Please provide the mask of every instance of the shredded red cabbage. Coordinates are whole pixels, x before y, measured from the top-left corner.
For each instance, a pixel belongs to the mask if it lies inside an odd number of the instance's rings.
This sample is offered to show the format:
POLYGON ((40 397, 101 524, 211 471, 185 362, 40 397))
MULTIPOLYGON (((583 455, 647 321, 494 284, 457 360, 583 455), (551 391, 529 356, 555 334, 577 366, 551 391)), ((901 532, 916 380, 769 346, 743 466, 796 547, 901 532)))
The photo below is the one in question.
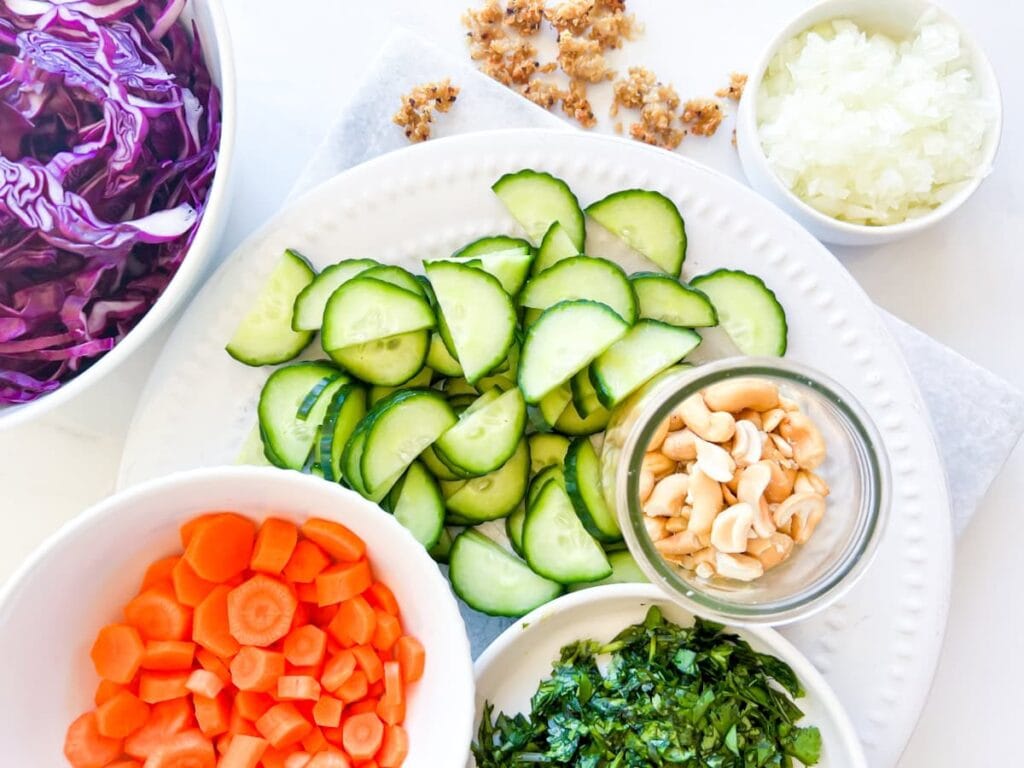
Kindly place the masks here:
POLYGON ((0 404, 26 403, 57 388, 109 351, 147 312, 173 277, 188 249, 202 215, 215 171, 220 134, 220 100, 203 59, 197 30, 188 31, 178 19, 186 0, 5 0, 0 6, 0 404))

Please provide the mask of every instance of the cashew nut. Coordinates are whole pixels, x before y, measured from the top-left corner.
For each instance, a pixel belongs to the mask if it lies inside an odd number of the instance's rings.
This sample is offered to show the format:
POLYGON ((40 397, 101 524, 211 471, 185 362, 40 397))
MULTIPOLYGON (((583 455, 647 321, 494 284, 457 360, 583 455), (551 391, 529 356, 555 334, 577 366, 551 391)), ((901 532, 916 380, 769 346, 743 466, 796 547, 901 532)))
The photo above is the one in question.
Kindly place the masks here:
POLYGON ((764 497, 765 492, 769 485, 772 477, 771 462, 763 461, 748 467, 744 470, 739 482, 737 496, 741 502, 749 505, 754 512, 753 525, 757 536, 762 537, 769 536, 775 531, 776 527, 768 510, 767 501, 764 497))
POLYGON ((689 397, 680 404, 679 411, 687 427, 700 437, 711 442, 721 443, 731 438, 735 430, 735 420, 729 412, 713 412, 709 410, 701 394, 697 393, 689 397))
POLYGON ((690 477, 687 502, 692 508, 688 529, 698 534, 710 532, 715 516, 723 509, 723 499, 721 487, 717 482, 703 473, 699 468, 695 468, 690 477))
POLYGON ((792 493, 796 474, 796 470, 788 470, 783 468, 778 461, 768 461, 771 471, 771 480, 765 491, 765 496, 770 503, 779 503, 785 501, 792 493))
POLYGON ((729 486, 729 484, 723 483, 721 485, 723 497, 727 505, 730 505, 738 503, 738 499, 733 490, 729 486))
POLYGON ((716 574, 713 564, 706 562, 702 562, 697 564, 695 571, 696 576, 702 579, 709 579, 716 574))
POLYGON ((736 423, 736 428, 731 453, 737 465, 742 467, 756 463, 761 459, 762 447, 761 433, 754 422, 748 419, 738 419, 736 423))
POLYGON ((826 506, 824 498, 818 494, 801 495, 806 501, 800 504, 792 511, 790 519, 790 535, 796 543, 803 544, 807 542, 824 515, 826 506))
POLYGON ((773 432, 781 423, 788 413, 783 408, 775 408, 762 414, 762 429, 766 432, 773 432))
POLYGON ((720 513, 713 522, 711 534, 711 543, 719 552, 736 553, 743 553, 747 547, 748 535, 752 529, 754 514, 754 510, 749 504, 739 503, 729 507, 720 513))
POLYGON ((779 426, 779 433, 792 445, 794 458, 800 467, 807 469, 815 469, 824 461, 826 453, 825 443, 823 437, 818 429, 806 414, 798 411, 790 413, 788 419, 779 426))
POLYGON ((667 536, 665 518, 656 518, 644 516, 644 524, 647 534, 653 542, 657 542, 667 536))
POLYGON ((682 462, 694 460, 697 456, 695 440, 696 436, 691 430, 683 428, 677 431, 669 432, 662 444, 661 450, 664 455, 675 461, 682 462))
POLYGON ((656 482, 649 498, 643 507, 644 515, 658 517, 670 517, 680 515, 682 507, 686 498, 690 482, 690 478, 684 473, 671 474, 656 482))
POLYGON ((715 555, 715 550, 708 545, 691 555, 686 555, 682 557, 682 565, 689 570, 695 570, 699 565, 704 564, 713 566, 715 555))
POLYGON ((677 533, 686 530, 689 516, 684 514, 679 516, 668 518, 665 525, 665 528, 668 533, 677 533))
POLYGON ((797 472, 794 484, 794 493, 801 493, 814 492, 825 496, 829 495, 830 489, 827 483, 818 475, 810 470, 801 470, 797 472))
POLYGON ((707 407, 714 411, 725 411, 736 413, 747 408, 762 412, 777 407, 779 403, 779 389, 773 382, 759 378, 740 378, 717 382, 703 390, 703 397, 707 407))
MULTIPOLYGON (((773 515, 776 526, 780 528, 787 524, 792 528, 793 518, 799 517, 802 525, 813 517, 817 517, 816 523, 823 516, 825 508, 825 500, 822 495, 813 493, 800 493, 794 494, 778 505, 773 515)), ((795 533, 791 533, 792 537, 800 543, 795 533)))
POLYGON ((715 568, 719 576, 744 581, 751 581, 763 575, 764 567, 758 559, 744 554, 734 554, 717 552, 715 562, 715 568))
POLYGON ((681 405, 677 405, 669 414, 669 431, 673 432, 681 430, 686 426, 681 411, 681 405))
POLYGON ((669 420, 665 419, 659 426, 651 438, 646 449, 647 452, 656 451, 660 448, 669 431, 669 420))
POLYGON ((658 452, 650 452, 645 454, 644 458, 641 465, 641 471, 647 471, 651 472, 655 479, 659 479, 675 471, 677 465, 673 460, 658 452))
POLYGON ((655 546, 660 553, 670 555, 678 556, 691 554, 701 549, 701 545, 695 533, 687 530, 679 532, 655 542, 655 546))
POLYGON ((750 409, 744 409, 735 415, 736 421, 745 420, 752 422, 759 430, 763 429, 763 423, 762 414, 757 411, 750 409))
POLYGON ((793 539, 782 533, 776 532, 765 538, 748 539, 746 552, 760 561, 764 569, 767 570, 776 566, 788 558, 792 552, 794 545, 793 539))
POLYGON ((780 435, 772 433, 769 436, 781 456, 788 459, 792 458, 794 454, 793 446, 780 435))
POLYGON ((698 437, 695 441, 697 454, 697 466, 702 472, 718 482, 727 482, 732 479, 736 469, 735 462, 728 452, 720 446, 698 437))
POLYGON ((648 500, 653 490, 655 482, 654 474, 649 469, 641 469, 638 482, 638 490, 640 503, 643 504, 648 500))

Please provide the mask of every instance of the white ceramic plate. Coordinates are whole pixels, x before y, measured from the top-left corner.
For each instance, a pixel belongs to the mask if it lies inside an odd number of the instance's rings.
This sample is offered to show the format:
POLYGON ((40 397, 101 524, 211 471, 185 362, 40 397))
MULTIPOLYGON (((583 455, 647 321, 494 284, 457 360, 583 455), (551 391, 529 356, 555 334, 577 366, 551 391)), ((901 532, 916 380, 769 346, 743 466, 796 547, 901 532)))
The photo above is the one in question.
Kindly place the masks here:
POLYGON ((222 125, 217 167, 202 220, 185 259, 158 299, 132 330, 95 364, 57 389, 29 403, 0 407, 0 430, 34 419, 73 399, 111 373, 185 305, 211 271, 218 244, 226 222, 230 203, 229 192, 230 171, 234 155, 234 136, 236 115, 234 63, 227 20, 221 0, 191 0, 183 12, 183 21, 188 24, 195 20, 212 78, 221 90, 222 125))
MULTIPOLYGON (((240 247, 205 287, 171 337, 141 399, 128 436, 120 477, 122 487, 178 469, 233 462, 255 421, 255 404, 269 369, 248 368, 231 359, 222 349, 286 246, 297 248, 321 268, 339 259, 366 256, 418 270, 422 259, 442 257, 477 236, 519 230, 488 188, 502 173, 532 166, 564 177, 585 204, 619 188, 655 187, 676 201, 685 216, 690 245, 683 274, 692 275, 724 265, 760 274, 776 292, 790 317, 790 357, 821 369, 857 395, 876 423, 889 451, 894 483, 892 520, 873 567, 840 604, 784 632, 825 676, 851 715, 872 767, 894 766, 916 722, 931 682, 945 627, 952 566, 952 536, 946 485, 923 403, 896 344, 867 296, 834 258, 804 230, 750 190, 717 173, 678 156, 621 139, 558 131, 525 130, 473 134, 429 142, 384 156, 343 173, 299 199, 240 247)), ((607 234, 590 229, 590 250, 605 256, 613 246, 607 234)))
MULTIPOLYGON (((477 723, 485 701, 491 702, 497 711, 529 713, 530 698, 541 680, 548 677, 562 647, 576 640, 593 639, 604 642, 609 641, 625 628, 642 621, 651 605, 659 605, 666 619, 684 626, 692 624, 694 615, 669 600, 652 584, 618 584, 589 589, 567 595, 534 611, 507 629, 478 659, 475 665, 477 723)), ((867 763, 853 726, 839 701, 822 676, 795 647, 770 628, 732 629, 758 651, 772 654, 791 665, 807 694, 795 702, 806 714, 800 725, 815 725, 821 730, 823 750, 818 768, 867 768, 867 763)))

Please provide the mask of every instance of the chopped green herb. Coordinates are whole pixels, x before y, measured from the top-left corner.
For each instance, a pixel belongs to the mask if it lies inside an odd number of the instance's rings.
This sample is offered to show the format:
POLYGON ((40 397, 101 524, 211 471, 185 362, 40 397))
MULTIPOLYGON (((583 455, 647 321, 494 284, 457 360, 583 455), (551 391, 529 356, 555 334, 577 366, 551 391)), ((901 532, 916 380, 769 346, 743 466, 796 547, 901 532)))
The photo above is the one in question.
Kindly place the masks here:
POLYGON ((478 768, 524 768, 529 765, 586 768, 646 768, 650 766, 681 768, 787 768, 799 764, 813 767, 821 757, 821 736, 817 728, 796 726, 804 713, 791 701, 804 693, 792 669, 780 659, 754 651, 745 641, 724 631, 723 626, 698 618, 692 627, 680 627, 665 620, 656 606, 651 608, 643 622, 627 628, 607 645, 584 639, 564 647, 550 677, 542 681, 532 699, 530 715, 493 715, 493 706, 486 702, 473 751, 478 768))

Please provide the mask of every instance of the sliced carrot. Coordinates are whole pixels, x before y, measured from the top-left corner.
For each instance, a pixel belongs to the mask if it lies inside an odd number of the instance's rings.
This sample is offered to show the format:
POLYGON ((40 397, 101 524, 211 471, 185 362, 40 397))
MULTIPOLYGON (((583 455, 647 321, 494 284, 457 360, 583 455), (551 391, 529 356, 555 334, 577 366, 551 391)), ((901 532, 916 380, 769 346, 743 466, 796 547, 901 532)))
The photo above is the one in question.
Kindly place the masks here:
POLYGON ((343 736, 341 726, 337 727, 322 727, 321 729, 328 743, 336 747, 341 747, 343 736))
POLYGON ((385 692, 384 687, 383 679, 382 679, 369 685, 367 696, 372 697, 379 698, 383 696, 385 692))
POLYGON ((257 534, 250 564, 251 570, 275 575, 280 574, 291 557, 297 543, 298 533, 297 527, 289 521, 273 518, 269 518, 263 522, 257 534))
POLYGON ((149 716, 150 706, 128 690, 124 689, 96 708, 96 720, 97 730, 104 736, 117 739, 123 739, 144 725, 149 716))
POLYGON ((349 679, 355 670, 357 662, 353 652, 349 650, 342 650, 332 656, 325 665, 321 678, 322 685, 329 691, 334 692, 349 679))
POLYGON ((376 613, 376 624, 371 642, 374 647, 381 651, 390 651, 393 646, 402 635, 402 629, 400 621, 393 615, 378 609, 376 613))
POLYGON ((140 674, 139 683, 139 698, 146 703, 153 704, 187 696, 189 692, 186 685, 190 673, 175 671, 169 672, 147 671, 140 674))
POLYGON ((375 711, 382 721, 390 725, 400 724, 405 720, 406 708, 404 700, 396 701, 383 697, 378 701, 375 711))
POLYGON ((283 762, 284 768, 305 768, 310 762, 312 758, 311 754, 305 751, 296 751, 288 755, 283 762))
POLYGON ((328 695, 321 695, 317 702, 313 708, 312 713, 315 724, 322 727, 335 728, 339 726, 344 706, 343 702, 338 699, 328 695))
POLYGON ((192 668, 194 655, 196 647, 192 641, 169 640, 151 640, 146 643, 145 650, 141 666, 143 669, 167 671, 176 670, 188 670, 192 668))
POLYGON ((352 643, 359 645, 368 644, 372 639, 376 624, 376 614, 372 607, 361 595, 340 604, 338 612, 334 619, 328 627, 328 631, 343 643, 347 640, 352 643))
POLYGON ((343 726, 343 745, 345 750, 351 758, 357 761, 371 760, 381 746, 384 732, 384 725, 375 713, 367 712, 347 718, 343 726))
POLYGON ((227 663, 218 656, 207 649, 202 647, 197 647, 195 654, 195 658, 203 670, 210 671, 226 683, 230 681, 230 673, 227 663))
POLYGON ((199 695, 193 695, 193 706, 197 723, 203 735, 209 738, 228 732, 229 724, 230 706, 226 695, 221 694, 210 698, 199 695))
POLYGON ((368 682, 372 684, 383 678, 384 669, 382 661, 373 648, 367 645, 361 645, 351 649, 356 659, 359 668, 363 670, 366 675, 368 682))
POLYGON ((240 690, 236 693, 234 704, 239 713, 246 719, 251 721, 255 721, 267 711, 274 703, 273 699, 264 693, 253 691, 240 690))
POLYGON ((301 527, 302 534, 317 544, 336 559, 349 562, 359 560, 365 556, 366 546, 362 539, 347 528, 339 523, 318 518, 310 518, 301 527))
POLYGON ((64 755, 74 768, 102 768, 120 756, 122 749, 122 740, 104 736, 98 731, 96 712, 88 712, 77 718, 69 727, 66 734, 64 746, 64 755))
POLYGON ((174 555, 155 561, 149 565, 144 575, 138 592, 143 592, 154 586, 163 585, 171 580, 173 569, 176 564, 180 560, 180 556, 174 555))
POLYGON ((174 735, 165 743, 152 752, 146 761, 145 768, 215 768, 216 758, 213 743, 197 730, 188 730, 174 735))
POLYGON ((289 631, 297 604, 297 599, 287 585, 265 574, 257 574, 232 590, 228 596, 228 624, 232 636, 242 645, 266 647, 284 637, 289 631))
POLYGON ((276 696, 278 700, 300 700, 317 701, 321 694, 321 685, 314 677, 297 675, 283 675, 277 679, 276 696))
POLYGON ((256 727, 260 734, 276 748, 280 748, 291 745, 301 740, 313 727, 311 723, 305 719, 295 705, 289 702, 275 704, 256 721, 256 727))
POLYGON ((317 575, 330 564, 330 559, 321 548, 311 541, 307 540, 301 540, 297 544, 288 562, 283 570, 283 574, 289 581, 297 583, 310 583, 314 581, 317 575))
POLYGON ((309 666, 316 665, 323 661, 326 650, 327 635, 324 631, 313 625, 308 624, 292 630, 285 639, 283 645, 283 650, 286 660, 293 665, 309 666))
POLYGON ((225 681, 215 673, 205 669, 195 669, 190 674, 186 682, 186 688, 194 694, 208 698, 214 698, 225 688, 225 681))
POLYGON ((393 593, 386 585, 381 582, 375 582, 369 588, 365 596, 374 607, 384 611, 398 618, 400 612, 398 603, 393 593))
POLYGON ((285 660, 283 654, 251 646, 244 646, 231 661, 230 668, 233 683, 239 690, 263 692, 275 690, 277 678, 285 673, 285 660))
POLYGON ((166 586, 157 586, 143 592, 131 600, 123 609, 127 622, 137 628, 143 640, 185 640, 189 635, 191 619, 191 611, 177 601, 172 589, 166 586))
POLYGON ((101 628, 93 645, 90 654, 95 670, 100 677, 115 683, 126 684, 132 681, 138 670, 144 656, 144 645, 139 631, 133 626, 122 624, 112 624, 101 628))
POLYGON ((401 703, 404 699, 404 684, 402 678, 401 666, 399 662, 395 661, 388 661, 383 664, 384 684, 385 691, 384 698, 392 702, 401 703))
POLYGON ((425 651, 421 643, 414 637, 407 635, 402 637, 397 641, 393 650, 394 658, 400 663, 404 681, 409 684, 422 678, 425 662, 425 651))
POLYGON ((211 591, 218 585, 199 576, 185 559, 181 558, 172 571, 172 586, 177 600, 182 604, 193 608, 200 604, 211 591))
POLYGON ((313 623, 325 629, 332 622, 337 614, 339 605, 325 606, 321 607, 313 603, 309 603, 307 610, 309 619, 309 623, 313 623))
POLYGON ((318 593, 315 581, 308 583, 295 583, 296 596, 301 603, 308 603, 314 605, 318 605, 318 593))
POLYGON ((343 563, 328 567, 317 576, 315 581, 318 599, 318 605, 323 606, 341 603, 365 592, 373 584, 373 577, 369 564, 366 558, 352 563, 343 563))
POLYGON ((142 764, 135 760, 129 759, 123 759, 108 764, 105 768, 143 768, 142 764))
POLYGON ((204 648, 220 657, 230 657, 235 655, 240 647, 238 641, 231 635, 228 617, 228 596, 231 591, 230 587, 222 585, 214 589, 196 608, 194 613, 192 639, 204 648))
POLYGON ((124 751, 132 757, 142 760, 147 759, 151 753, 176 734, 192 727, 194 720, 192 707, 187 698, 179 698, 158 703, 151 707, 149 718, 143 726, 124 741, 124 751))
POLYGON ((207 522, 222 513, 211 512, 194 517, 182 524, 179 530, 179 536, 182 548, 183 549, 187 548, 191 539, 195 532, 207 522))
POLYGON ((311 730, 302 740, 303 749, 311 755, 315 754, 327 748, 328 743, 319 727, 314 726, 311 730))
POLYGON ((249 565, 254 545, 256 531, 254 523, 249 519, 233 513, 222 513, 213 516, 196 528, 185 549, 184 558, 199 577, 209 581, 222 583, 239 574, 249 565))
MULTIPOLYGON (((245 718, 240 711, 236 702, 232 707, 229 716, 228 731, 230 734, 259 735, 252 720, 245 718)), ((269 701, 267 708, 273 703, 269 701)))
MULTIPOLYGON (((306 764, 305 768, 351 768, 351 764, 344 754, 338 751, 324 751, 317 754, 306 764)), ((364 765, 359 768, 368 768, 364 765)))
POLYGON ((355 703, 348 707, 345 713, 346 718, 348 717, 370 712, 376 713, 379 700, 376 698, 369 697, 355 703))
POLYGON ((278 750, 272 747, 268 747, 263 756, 260 764, 262 768, 286 768, 285 762, 288 757, 295 752, 289 749, 278 750))
POLYGON ((376 758, 380 768, 399 768, 408 754, 409 748, 409 742, 407 732, 399 725, 386 725, 381 746, 376 758))
POLYGON ((366 696, 369 689, 369 685, 365 673, 360 670, 356 670, 348 678, 345 682, 336 688, 333 692, 335 696, 347 704, 358 701, 366 696))
POLYGON ((269 746, 266 740, 255 736, 240 734, 234 734, 231 739, 229 745, 218 762, 217 768, 257 768, 261 758, 269 746))
POLYGON ((129 690, 126 685, 114 682, 103 678, 97 686, 94 695, 94 703, 97 707, 107 701, 122 690, 129 690))

